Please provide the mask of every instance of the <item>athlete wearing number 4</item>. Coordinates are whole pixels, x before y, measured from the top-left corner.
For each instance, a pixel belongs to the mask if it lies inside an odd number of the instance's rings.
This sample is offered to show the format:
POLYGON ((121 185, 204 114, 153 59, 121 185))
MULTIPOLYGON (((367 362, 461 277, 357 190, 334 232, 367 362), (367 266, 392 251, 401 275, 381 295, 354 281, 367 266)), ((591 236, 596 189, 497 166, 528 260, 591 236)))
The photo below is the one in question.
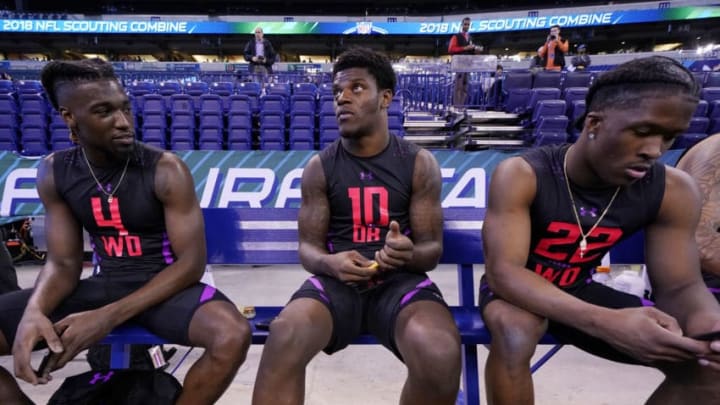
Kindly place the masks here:
POLYGON ((687 174, 656 161, 682 132, 686 131, 700 93, 692 74, 674 60, 662 56, 632 60, 597 78, 586 95, 587 113, 581 123, 582 133, 576 144, 541 148, 502 162, 493 173, 483 231, 487 273, 481 284, 480 303, 483 318, 493 337, 485 373, 489 404, 533 404, 533 389, 529 363, 539 340, 547 330, 559 340, 610 360, 656 367, 667 377, 647 401, 652 404, 720 403, 720 340, 691 339, 720 329, 720 306, 702 281, 694 233, 698 222, 700 203, 697 187, 687 174), (640 229, 645 231, 645 259, 654 294, 654 303, 591 281, 591 271, 612 246, 640 229))
MULTIPOLYGON (((76 147, 51 154, 42 161, 38 173, 38 192, 45 209, 48 257, 33 289, 0 295, 0 354, 13 354, 15 376, 34 384, 45 384, 50 378, 50 372, 63 366, 80 352, 101 339, 117 325, 132 320, 172 343, 204 347, 205 351, 188 371, 178 404, 214 404, 231 381, 244 358, 250 343, 250 326, 227 298, 212 287, 199 283, 206 261, 203 220, 189 170, 176 155, 136 143, 129 101, 110 64, 95 59, 74 62, 52 61, 43 68, 42 81, 50 100, 67 124, 76 147), (101 274, 80 280, 83 264, 83 228, 89 233, 95 254, 100 260, 101 274), (30 363, 30 351, 47 345, 52 352, 42 373, 35 372, 30 363)), ((0 404, 23 404, 31 402, 18 388, 14 379, 0 367, 0 404)))
POLYGON ((329 354, 342 349, 361 333, 371 333, 407 365, 408 375, 400 400, 401 404, 455 404, 460 374, 460 340, 454 321, 437 288, 425 274, 436 266, 442 251, 442 211, 440 203, 441 176, 438 164, 430 153, 389 133, 387 115, 395 86, 395 76, 388 59, 367 49, 358 48, 341 54, 333 69, 335 107, 341 138, 311 159, 302 174, 302 202, 298 219, 301 263, 313 276, 305 282, 270 326, 270 334, 263 351, 253 398, 253 404, 303 404, 306 365, 321 349, 329 354))

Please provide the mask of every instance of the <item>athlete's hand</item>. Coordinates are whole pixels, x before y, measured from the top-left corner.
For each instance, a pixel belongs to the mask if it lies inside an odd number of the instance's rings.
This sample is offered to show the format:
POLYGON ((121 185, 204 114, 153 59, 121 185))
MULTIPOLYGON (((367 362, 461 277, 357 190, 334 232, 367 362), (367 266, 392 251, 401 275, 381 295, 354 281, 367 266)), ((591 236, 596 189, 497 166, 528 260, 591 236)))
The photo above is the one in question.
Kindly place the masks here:
POLYGON ((414 251, 414 245, 411 239, 401 233, 399 222, 392 220, 389 225, 389 230, 386 236, 385 244, 382 249, 376 252, 375 259, 378 264, 380 269, 384 271, 403 267, 412 260, 414 251))
POLYGON ((71 360, 80 352, 88 348, 103 338, 111 331, 115 324, 104 311, 102 307, 98 309, 76 313, 70 315, 55 323, 55 330, 59 331, 63 345, 65 349, 61 355, 51 357, 48 363, 48 370, 54 370, 63 367, 67 362, 71 360))
POLYGON ((38 376, 31 366, 31 353, 36 344, 44 340, 52 352, 57 353, 61 353, 65 350, 62 343, 50 320, 38 310, 27 309, 25 312, 18 326, 15 339, 12 350, 14 365, 14 372, 16 377, 34 385, 47 383, 50 379, 49 372, 45 372, 44 375, 38 376))
MULTIPOLYGON (((708 353, 698 357, 698 361, 701 366, 706 366, 720 372, 720 336, 711 340, 703 340, 702 342, 707 345, 708 353)), ((720 322, 717 322, 704 332, 708 333, 716 331, 720 331, 720 322)), ((695 336, 705 334, 703 333, 694 333, 689 336, 695 336)))
POLYGON ((328 257, 328 264, 332 270, 335 277, 339 280, 345 282, 367 281, 377 273, 377 269, 372 267, 373 261, 368 259, 355 250, 350 250, 333 254, 328 257))
POLYGON ((678 362, 692 360, 699 356, 708 354, 708 344, 683 336, 683 332, 675 318, 653 307, 640 307, 613 310, 613 314, 602 325, 598 336, 619 350, 646 364, 650 364, 658 362, 678 362))

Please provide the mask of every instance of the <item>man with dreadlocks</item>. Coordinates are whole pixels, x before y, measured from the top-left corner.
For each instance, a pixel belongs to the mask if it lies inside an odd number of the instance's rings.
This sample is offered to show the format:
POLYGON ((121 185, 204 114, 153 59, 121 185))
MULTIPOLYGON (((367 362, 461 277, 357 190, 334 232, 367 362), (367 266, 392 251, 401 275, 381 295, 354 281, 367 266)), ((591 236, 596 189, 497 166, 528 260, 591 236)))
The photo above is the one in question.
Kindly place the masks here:
POLYGON ((700 200, 697 186, 686 173, 658 163, 658 159, 687 128, 698 100, 698 90, 693 75, 673 59, 655 56, 628 61, 598 78, 586 96, 587 110, 578 142, 574 144, 533 149, 522 156, 504 160, 494 172, 490 184, 488 206, 483 229, 486 274, 480 285, 480 309, 493 338, 485 372, 489 404, 532 404, 533 388, 529 364, 538 340, 548 331, 560 341, 610 360, 655 367, 667 376, 647 402, 653 404, 720 403, 720 340, 707 341, 691 338, 720 329, 720 306, 702 281, 694 233, 699 220, 700 200), (645 258, 654 294, 654 303, 591 281, 592 270, 613 245, 640 230, 645 230, 645 258))
MULTIPOLYGON (((249 324, 222 293, 200 282, 206 262, 206 248, 203 238, 203 219, 188 167, 175 155, 136 142, 129 100, 110 64, 97 60, 49 62, 40 77, 51 102, 69 127, 76 147, 53 153, 43 160, 38 171, 37 188, 46 213, 48 255, 34 288, 0 295, 0 354, 13 354, 15 376, 33 384, 47 383, 50 371, 63 366, 80 352, 101 339, 116 326, 130 319, 172 343, 204 347, 205 351, 187 373, 179 404, 213 404, 228 386, 245 357, 250 341, 249 324), (83 253, 83 227, 90 235, 95 254, 100 260, 101 273, 80 281, 83 253), (39 374, 30 365, 30 351, 46 345, 52 353, 45 371, 39 374)), ((0 404, 22 404, 30 402, 9 373, 0 367, 0 404)))

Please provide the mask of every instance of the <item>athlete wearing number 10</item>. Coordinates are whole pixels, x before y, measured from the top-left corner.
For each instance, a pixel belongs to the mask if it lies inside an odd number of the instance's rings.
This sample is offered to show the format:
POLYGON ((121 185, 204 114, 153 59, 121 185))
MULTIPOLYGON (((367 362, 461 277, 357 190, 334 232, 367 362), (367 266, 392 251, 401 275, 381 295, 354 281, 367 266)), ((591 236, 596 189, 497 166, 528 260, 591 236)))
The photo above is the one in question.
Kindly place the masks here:
POLYGON ((454 404, 459 386, 460 366, 460 340, 455 323, 437 288, 425 274, 437 265, 442 249, 442 211, 440 203, 441 176, 438 164, 429 152, 389 134, 387 114, 395 86, 395 75, 386 57, 361 48, 347 51, 338 58, 333 71, 334 102, 341 138, 311 159, 304 171, 302 179, 302 203, 298 218, 301 264, 313 275, 303 284, 277 318, 272 322, 261 360, 253 398, 253 404, 299 404, 304 402, 305 366, 320 350, 331 353, 342 349, 361 333, 371 333, 407 365, 408 375, 400 400, 401 404, 454 404))

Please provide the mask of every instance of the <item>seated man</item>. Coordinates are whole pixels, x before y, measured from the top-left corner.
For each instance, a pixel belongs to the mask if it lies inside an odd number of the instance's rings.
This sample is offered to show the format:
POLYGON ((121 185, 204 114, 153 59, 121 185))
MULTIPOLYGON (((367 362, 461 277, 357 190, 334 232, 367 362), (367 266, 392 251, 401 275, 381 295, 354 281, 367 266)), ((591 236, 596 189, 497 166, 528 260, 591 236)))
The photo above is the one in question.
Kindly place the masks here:
POLYGON ((395 86, 395 75, 388 59, 368 49, 356 48, 339 56, 333 70, 334 101, 341 137, 310 160, 302 175, 302 201, 298 219, 300 260, 306 270, 313 274, 298 290, 270 327, 270 334, 263 351, 253 397, 253 404, 303 404, 306 365, 321 349, 329 354, 343 349, 359 334, 369 332, 406 364, 409 373, 399 402, 405 404, 454 404, 457 397, 461 365, 459 335, 453 318, 438 289, 425 273, 436 267, 442 251, 441 175, 438 164, 428 151, 389 134, 387 114, 395 86))
MULTIPOLYGON (((46 383, 52 370, 62 367, 80 352, 101 339, 116 326, 131 320, 173 343, 203 347, 206 351, 188 372, 178 404, 212 404, 222 395, 244 359, 250 343, 250 326, 226 297, 212 287, 199 283, 206 263, 203 219, 188 168, 177 156, 136 142, 129 100, 110 64, 98 60, 52 61, 42 70, 42 81, 51 102, 67 124, 76 147, 51 154, 43 160, 38 170, 37 187, 46 215, 48 256, 34 288, 0 295, 0 354, 13 354, 15 376, 33 384, 46 383), (88 231, 102 270, 99 275, 80 280, 83 256, 83 228, 88 231), (44 372, 36 374, 30 363, 30 351, 46 345, 53 353, 44 372)), ((28 402, 10 375, 3 369, 0 373, 0 404, 28 402)))
POLYGON ((483 231, 487 273, 480 286, 480 309, 493 338, 485 373, 490 404, 532 404, 533 389, 529 363, 539 339, 548 331, 559 340, 608 359, 659 368, 667 377, 647 402, 653 404, 700 403, 720 403, 720 390, 716 381, 720 376, 720 340, 709 342, 690 338, 720 329, 720 306, 702 282, 694 234, 699 215, 700 202, 696 186, 687 174, 656 161, 687 128, 698 100, 698 88, 691 73, 675 60, 657 56, 630 61, 599 77, 589 90, 582 134, 576 144, 533 149, 524 155, 503 161, 493 173, 483 231), (646 262, 656 302, 652 303, 591 281, 592 270, 615 243, 643 228, 645 232, 646 262))
POLYGON ((699 224, 694 234, 700 251, 701 267, 706 285, 720 298, 720 287, 720 138, 717 134, 711 136, 695 145, 687 151, 678 162, 677 167, 691 175, 697 182, 701 193, 702 209, 699 224))

